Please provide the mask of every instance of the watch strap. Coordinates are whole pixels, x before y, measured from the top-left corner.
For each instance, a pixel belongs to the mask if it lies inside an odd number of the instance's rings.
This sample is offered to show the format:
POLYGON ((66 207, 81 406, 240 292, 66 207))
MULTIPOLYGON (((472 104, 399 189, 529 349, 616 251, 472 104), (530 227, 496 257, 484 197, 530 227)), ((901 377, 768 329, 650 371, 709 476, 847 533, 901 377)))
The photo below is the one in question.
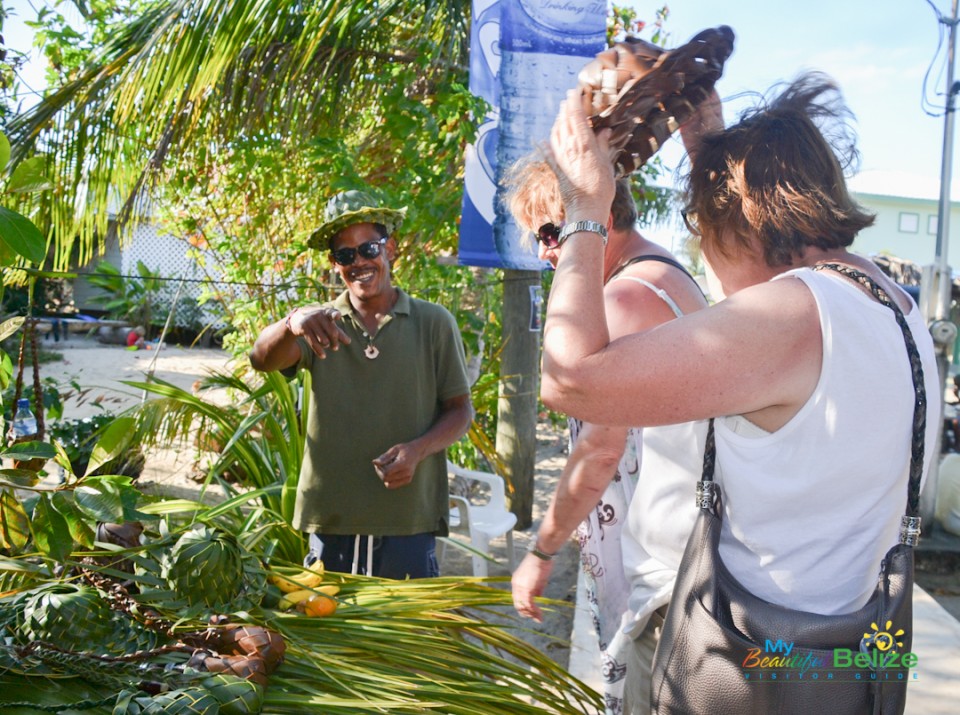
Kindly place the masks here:
POLYGON ((528 552, 540 560, 547 561, 551 561, 556 555, 556 553, 549 553, 545 552, 540 549, 538 540, 535 540, 532 544, 528 552))
POLYGON ((589 232, 597 234, 601 237, 604 245, 607 245, 608 236, 606 226, 599 222, 591 220, 583 220, 570 223, 564 225, 558 237, 558 248, 572 234, 580 232, 589 232))

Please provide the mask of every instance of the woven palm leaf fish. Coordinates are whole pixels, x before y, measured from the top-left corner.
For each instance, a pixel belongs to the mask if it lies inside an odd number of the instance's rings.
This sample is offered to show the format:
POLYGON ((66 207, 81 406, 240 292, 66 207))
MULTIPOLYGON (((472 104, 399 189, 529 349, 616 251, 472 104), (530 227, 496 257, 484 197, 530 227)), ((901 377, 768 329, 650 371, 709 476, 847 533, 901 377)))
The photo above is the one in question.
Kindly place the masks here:
POLYGON ((111 610, 95 589, 78 584, 54 582, 35 589, 30 593, 24 604, 22 633, 26 641, 41 641, 54 643, 62 647, 73 650, 104 646, 110 644, 114 629, 111 610))
POLYGON ((221 653, 252 656, 262 659, 267 673, 271 673, 283 661, 286 647, 283 639, 279 633, 260 626, 248 625, 228 624, 221 630, 217 650, 221 653))
POLYGON ((199 672, 205 672, 213 674, 225 674, 251 681, 261 686, 266 687, 268 681, 267 674, 267 667, 264 660, 256 656, 238 655, 222 655, 203 650, 195 650, 188 662, 188 666, 199 672))
POLYGON ((221 673, 205 678, 200 684, 218 701, 220 715, 251 715, 261 712, 264 696, 264 688, 256 683, 236 676, 221 673))
POLYGON ((131 700, 125 699, 114 707, 113 715, 220 715, 220 705, 214 696, 202 687, 192 687, 169 691, 150 697, 136 697, 131 700))
POLYGON ((578 78, 580 90, 590 98, 593 112, 589 120, 595 131, 611 128, 610 147, 617 151, 615 166, 618 177, 629 175, 644 165, 679 126, 691 118, 699 104, 709 97, 734 47, 734 34, 730 27, 722 26, 700 32, 686 44, 668 52, 639 39, 628 39, 601 53, 581 71, 578 78))

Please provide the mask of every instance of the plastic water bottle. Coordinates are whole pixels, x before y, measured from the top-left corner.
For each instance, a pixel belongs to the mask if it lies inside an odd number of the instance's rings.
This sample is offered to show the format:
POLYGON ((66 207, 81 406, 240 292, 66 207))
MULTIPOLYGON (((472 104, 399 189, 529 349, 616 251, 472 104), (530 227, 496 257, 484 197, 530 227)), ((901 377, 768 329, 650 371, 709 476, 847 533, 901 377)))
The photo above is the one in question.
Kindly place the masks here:
MULTIPOLYGON (((606 46, 606 4, 592 0, 583 1, 531 0, 500 0, 500 120, 496 164, 499 178, 518 159, 530 153, 539 141, 549 138, 558 107, 566 92, 577 85, 577 75, 584 65, 606 46)), ((541 270, 544 264, 537 258, 536 251, 502 205, 504 189, 501 184, 496 199, 500 206, 493 227, 495 245, 505 267, 523 270, 541 270)))
POLYGON ((27 441, 36 437, 38 431, 36 419, 30 408, 30 404, 28 398, 22 398, 18 400, 16 412, 14 416, 12 427, 14 438, 16 442, 27 441))

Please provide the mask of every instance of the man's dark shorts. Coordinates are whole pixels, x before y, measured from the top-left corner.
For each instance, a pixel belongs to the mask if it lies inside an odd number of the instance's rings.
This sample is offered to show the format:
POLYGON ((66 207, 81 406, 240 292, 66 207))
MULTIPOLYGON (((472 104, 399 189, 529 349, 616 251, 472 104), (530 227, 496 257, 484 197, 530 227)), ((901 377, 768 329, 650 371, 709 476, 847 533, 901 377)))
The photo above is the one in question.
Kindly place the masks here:
POLYGON ((368 539, 373 537, 373 576, 401 580, 409 578, 427 578, 439 576, 439 568, 436 556, 436 536, 428 533, 405 536, 359 537, 359 547, 355 535, 311 535, 311 552, 307 558, 308 563, 316 553, 316 538, 320 539, 323 545, 320 557, 327 571, 351 573, 357 548, 358 574, 366 574, 368 539))

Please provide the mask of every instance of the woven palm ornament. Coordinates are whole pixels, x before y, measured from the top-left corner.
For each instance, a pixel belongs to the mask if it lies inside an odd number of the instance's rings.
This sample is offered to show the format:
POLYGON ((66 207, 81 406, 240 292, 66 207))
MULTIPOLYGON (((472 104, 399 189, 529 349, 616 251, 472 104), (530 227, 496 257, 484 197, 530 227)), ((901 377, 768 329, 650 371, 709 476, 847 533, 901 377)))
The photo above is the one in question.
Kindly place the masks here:
POLYGON ((673 133, 694 114, 697 106, 709 97, 734 46, 734 33, 727 25, 701 31, 686 44, 668 51, 640 39, 629 38, 600 53, 580 71, 578 78, 580 90, 591 97, 593 110, 590 121, 595 131, 611 127, 610 147, 618 151, 615 166, 618 177, 629 175, 644 165, 673 133))

